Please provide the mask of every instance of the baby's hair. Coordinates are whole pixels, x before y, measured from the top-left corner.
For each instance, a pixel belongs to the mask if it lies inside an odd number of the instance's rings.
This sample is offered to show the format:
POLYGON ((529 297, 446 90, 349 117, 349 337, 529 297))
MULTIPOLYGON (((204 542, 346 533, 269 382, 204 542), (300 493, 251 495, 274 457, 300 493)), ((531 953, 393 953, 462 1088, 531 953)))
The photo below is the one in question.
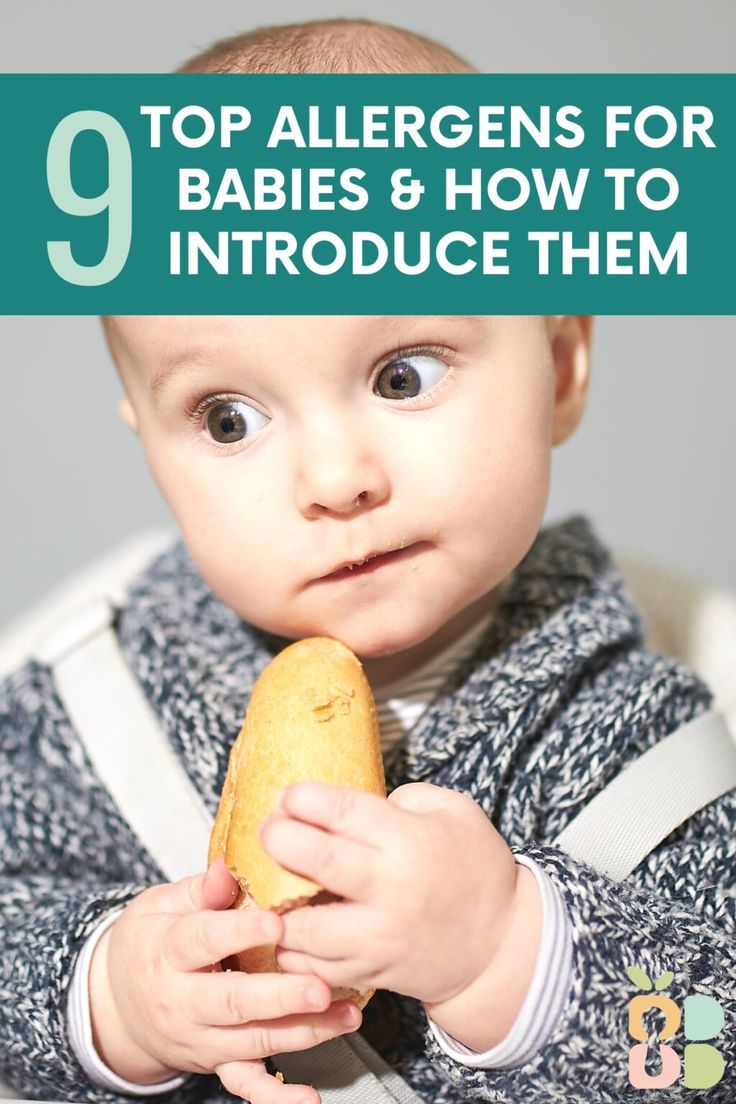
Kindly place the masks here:
POLYGON ((218 41, 177 68, 178 73, 465 73, 477 72, 474 66, 446 46, 402 28, 365 19, 328 19, 301 23, 267 26, 218 41))

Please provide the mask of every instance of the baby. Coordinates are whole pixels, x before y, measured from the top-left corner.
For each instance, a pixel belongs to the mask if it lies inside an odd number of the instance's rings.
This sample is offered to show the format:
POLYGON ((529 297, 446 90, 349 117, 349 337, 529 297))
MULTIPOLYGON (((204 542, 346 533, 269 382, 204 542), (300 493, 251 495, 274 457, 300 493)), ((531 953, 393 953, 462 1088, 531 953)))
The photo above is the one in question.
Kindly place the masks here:
MULTIPOLYGON (((571 858, 552 841, 623 765, 710 706, 710 693, 689 670, 642 647, 640 622, 610 558, 582 517, 540 531, 548 496, 551 450, 574 433, 586 404, 591 327, 589 317, 110 317, 104 328, 126 391, 120 414, 136 433, 184 538, 137 577, 116 622, 120 647, 205 805, 214 812, 239 719, 259 670, 287 641, 313 635, 336 636, 359 655, 378 700, 389 798, 310 783, 289 787, 262 830, 263 845, 279 862, 321 883, 343 900, 278 916, 262 910, 231 911, 235 882, 223 866, 167 884, 85 759, 48 668, 33 660, 2 685, 0 707, 5 760, 3 777, 2 1069, 18 1093, 105 1102, 153 1095, 176 1101, 217 1100, 218 1084, 255 1104, 318 1104, 316 1089, 272 1077, 267 1060, 360 1029, 427 1104, 524 1100, 628 1100, 627 965, 635 963, 655 979, 671 968, 675 1000, 700 987, 733 1014, 736 804, 731 792, 676 829, 621 885, 571 858), (238 949, 276 941, 281 974, 247 975, 220 967, 238 949), (330 1002, 330 986, 379 989, 363 1013, 348 1001, 330 1002), (89 993, 88 1022, 69 1015, 89 993)), ((183 71, 471 71, 445 47, 384 25, 336 21, 263 30, 214 46, 183 71)), ((708 1099, 729 1099, 729 1071, 708 1099)), ((733 1035, 720 1049, 733 1057, 733 1035)))

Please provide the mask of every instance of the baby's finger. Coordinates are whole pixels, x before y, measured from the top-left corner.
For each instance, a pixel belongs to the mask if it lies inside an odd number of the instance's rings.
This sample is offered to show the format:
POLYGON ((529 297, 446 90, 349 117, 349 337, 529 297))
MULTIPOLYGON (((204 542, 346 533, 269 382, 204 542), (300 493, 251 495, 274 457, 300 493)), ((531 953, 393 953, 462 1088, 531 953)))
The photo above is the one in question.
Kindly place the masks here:
POLYGON ((216 1056, 215 1063, 264 1057, 309 1049, 335 1037, 354 1031, 359 1027, 362 1018, 360 1010, 350 1001, 342 1000, 334 1003, 324 1012, 307 1015, 292 1015, 279 1020, 253 1021, 249 1024, 211 1029, 208 1035, 209 1044, 216 1056))
POLYGON ((299 975, 295 973, 282 975, 273 973, 254 974, 232 971, 218 974, 194 973, 189 980, 188 997, 194 1022, 202 1026, 231 1026, 257 1020, 276 1019, 290 1015, 324 1011, 331 1005, 331 988, 319 977, 299 975))
POLYGON ((374 893, 376 850, 293 818, 272 814, 262 823, 259 833, 261 845, 268 854, 287 869, 312 879, 333 893, 349 900, 364 901, 371 898, 374 893))
POLYGON ((317 1104, 321 1099, 315 1089, 304 1085, 288 1085, 267 1072, 263 1062, 259 1060, 251 1060, 225 1063, 215 1068, 215 1072, 226 1089, 231 1093, 242 1098, 250 1104, 317 1104))
POLYGON ((201 908, 206 909, 225 909, 230 907, 238 892, 238 883, 234 876, 226 866, 222 856, 218 856, 209 867, 201 891, 201 908))
POLYGON ((168 950, 169 963, 176 969, 189 972, 213 966, 225 958, 245 949, 276 943, 283 932, 283 923, 277 915, 263 909, 250 909, 219 911, 204 910, 182 916, 171 926, 168 950))
POLYGON ((403 811, 376 794, 336 786, 326 783, 308 781, 291 784, 279 792, 275 812, 299 819, 353 841, 374 849, 390 848, 394 839, 401 832, 406 816, 403 811))

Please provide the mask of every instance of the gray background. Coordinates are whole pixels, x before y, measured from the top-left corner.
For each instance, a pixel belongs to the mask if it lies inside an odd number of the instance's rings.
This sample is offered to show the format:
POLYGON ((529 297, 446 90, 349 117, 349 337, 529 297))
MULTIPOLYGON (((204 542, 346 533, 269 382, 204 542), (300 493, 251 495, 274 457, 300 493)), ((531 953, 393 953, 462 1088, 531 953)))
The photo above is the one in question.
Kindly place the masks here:
MULTIPOLYGON (((734 1, 620 0, 611 4, 586 0, 458 0, 450 5, 391 0, 322 2, 297 0, 260 5, 224 0, 202 4, 177 0, 128 0, 124 3, 101 3, 97 0, 0 0, 0 72, 165 72, 214 39, 265 23, 341 15, 384 19, 441 39, 484 70, 511 71, 707 72, 732 70, 736 23, 734 1)), ((575 437, 555 452, 549 519, 580 511, 587 513, 610 544, 736 588, 736 523, 732 487, 736 456, 736 375, 731 369, 736 327, 734 317, 601 317, 595 325, 593 386, 587 418, 575 437)), ((147 470, 134 437, 115 415, 120 389, 95 318, 0 317, 2 408, 0 508, 3 524, 0 624, 39 597, 65 574, 143 527, 171 522, 147 470)))

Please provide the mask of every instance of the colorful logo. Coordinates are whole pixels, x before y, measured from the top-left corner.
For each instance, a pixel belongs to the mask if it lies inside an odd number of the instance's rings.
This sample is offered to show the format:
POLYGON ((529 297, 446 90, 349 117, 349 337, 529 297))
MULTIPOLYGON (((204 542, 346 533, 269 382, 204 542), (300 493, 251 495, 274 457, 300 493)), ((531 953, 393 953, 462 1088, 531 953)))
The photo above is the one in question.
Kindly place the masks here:
POLYGON ((684 1035, 686 1039, 695 1041, 685 1044, 683 1061, 671 1046, 660 1042, 658 1046, 661 1068, 658 1074, 650 1075, 644 1070, 648 1051, 647 1040, 648 1036, 643 1020, 644 1014, 652 1008, 659 1008, 665 1016, 665 1023, 658 1033, 659 1038, 670 1039, 676 1034, 683 1019, 683 1014, 672 998, 660 992, 670 984, 674 976, 671 970, 660 975, 653 984, 648 975, 638 966, 627 966, 627 974, 633 984, 645 991, 629 1000, 628 1009, 628 1031, 633 1038, 642 1041, 630 1047, 628 1064, 629 1082, 633 1087, 643 1089, 667 1088, 677 1081, 684 1066, 683 1084, 688 1088, 703 1089, 716 1085, 722 1078, 725 1070, 725 1062, 718 1048, 703 1041, 715 1038, 723 1028, 725 1021, 724 1010, 720 1003, 712 997, 700 994, 691 994, 684 999, 684 1035))

